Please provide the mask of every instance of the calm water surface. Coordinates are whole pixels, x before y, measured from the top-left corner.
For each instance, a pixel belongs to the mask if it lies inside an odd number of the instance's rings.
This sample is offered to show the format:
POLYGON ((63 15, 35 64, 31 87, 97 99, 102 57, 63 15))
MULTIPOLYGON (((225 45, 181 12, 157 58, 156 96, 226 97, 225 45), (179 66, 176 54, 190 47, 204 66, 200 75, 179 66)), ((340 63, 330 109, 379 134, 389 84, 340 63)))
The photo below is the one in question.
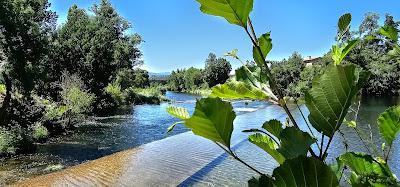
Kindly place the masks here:
MULTIPOLYGON (((166 128, 178 120, 165 113, 165 109, 169 104, 187 108, 191 114, 194 108, 195 102, 199 97, 191 95, 167 92, 166 96, 172 101, 168 103, 163 103, 159 105, 145 105, 135 106, 131 115, 116 116, 105 118, 97 118, 79 126, 76 133, 53 140, 48 143, 38 145, 36 153, 28 155, 22 155, 2 160, 0 166, 0 186, 35 176, 51 172, 54 170, 75 165, 123 150, 136 147, 151 142, 188 131, 185 127, 179 124, 171 134, 166 134, 166 128)), ((222 155, 182 183, 181 186, 194 185, 219 185, 235 184, 239 181, 246 182, 254 173, 247 170, 231 159, 227 159, 227 155, 222 155), (244 172, 227 172, 223 171, 240 169, 244 172)), ((399 99, 391 98, 363 97, 361 101, 360 111, 358 117, 359 127, 364 130, 361 134, 364 138, 370 139, 371 131, 375 146, 370 146, 371 152, 374 152, 374 148, 379 151, 381 142, 376 125, 376 117, 388 107, 399 103, 399 99)), ((276 117, 277 111, 268 111, 269 103, 245 101, 234 101, 233 104, 235 112, 239 116, 235 122, 240 124, 240 128, 257 127, 259 121, 276 117)), ((260 167, 267 172, 271 172, 276 163, 263 153, 240 137, 235 138, 238 154, 244 151, 243 158, 248 157, 255 165, 260 167), (254 161, 254 156, 260 159, 254 161)), ((328 155, 331 160, 345 150, 343 139, 349 143, 349 150, 366 151, 365 146, 351 129, 344 127, 341 130, 345 136, 336 136, 332 144, 332 150, 328 155)), ((392 156, 389 162, 396 175, 400 176, 400 161, 398 157, 400 150, 398 138, 392 149, 392 156)), ((299 111, 293 111, 297 119, 301 118, 299 111)), ((306 130, 305 122, 299 125, 306 130)), ((284 116, 277 116, 281 120, 285 120, 284 116)), ((307 111, 302 107, 303 112, 307 115, 307 111)))

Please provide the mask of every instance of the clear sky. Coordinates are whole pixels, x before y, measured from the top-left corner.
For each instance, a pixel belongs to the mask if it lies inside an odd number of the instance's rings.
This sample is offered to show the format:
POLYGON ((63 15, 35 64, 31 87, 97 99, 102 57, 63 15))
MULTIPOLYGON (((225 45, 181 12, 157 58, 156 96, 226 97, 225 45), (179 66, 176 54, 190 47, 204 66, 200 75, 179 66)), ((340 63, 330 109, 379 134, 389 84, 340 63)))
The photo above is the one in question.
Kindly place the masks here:
MULTIPOLYGON (((222 18, 202 14, 199 9, 199 4, 194 0, 111 0, 113 5, 121 15, 133 25, 133 32, 139 33, 146 42, 140 47, 144 55, 145 64, 144 68, 152 72, 162 72, 171 71, 178 68, 183 68, 194 66, 199 68, 204 66, 204 62, 210 52, 214 52, 219 56, 233 49, 239 49, 239 56, 246 60, 251 60, 251 44, 245 33, 240 27, 229 24, 222 18)), ((352 28, 357 28, 365 13, 370 12, 380 13, 382 23, 386 12, 392 14, 396 20, 400 19, 400 0, 388 0, 384 2, 376 0, 279 0, 272 1, 268 0, 255 0, 254 7, 251 15, 255 29, 258 35, 270 30, 274 46, 268 58, 272 60, 280 60, 289 56, 292 52, 297 51, 304 56, 320 56, 329 50, 335 36, 337 19, 344 13, 352 13, 353 17, 352 28)), ((76 4, 82 8, 88 9, 100 0, 50 0, 52 10, 56 11, 59 16, 58 24, 62 24, 66 19, 67 11, 71 5, 76 4)), ((238 61, 230 61, 234 67, 239 67, 238 61)))

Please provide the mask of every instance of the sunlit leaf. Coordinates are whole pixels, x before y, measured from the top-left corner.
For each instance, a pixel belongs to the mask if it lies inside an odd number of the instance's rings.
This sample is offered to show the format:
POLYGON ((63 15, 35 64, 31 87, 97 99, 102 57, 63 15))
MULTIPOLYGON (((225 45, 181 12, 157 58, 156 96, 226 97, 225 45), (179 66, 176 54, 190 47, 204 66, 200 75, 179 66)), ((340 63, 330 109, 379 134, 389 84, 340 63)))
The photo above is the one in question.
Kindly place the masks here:
POLYGON ((349 127, 352 128, 356 128, 357 126, 357 125, 356 121, 352 120, 353 121, 347 121, 345 118, 343 122, 343 123, 349 127))
POLYGON ((380 132, 385 140, 391 146, 393 142, 396 137, 396 136, 400 131, 400 106, 395 106, 386 110, 385 112, 381 113, 377 120, 379 127, 380 132))
POLYGON ((253 66, 242 66, 235 71, 236 79, 238 81, 244 82, 252 85, 260 89, 264 86, 262 85, 268 82, 268 78, 265 73, 262 73, 260 68, 256 66, 252 67, 253 66))
POLYGON ((253 0, 195 0, 201 4, 200 10, 204 13, 217 16, 220 16, 226 19, 229 23, 238 25, 246 28, 249 15, 252 10, 253 6, 253 0))
POLYGON ((174 130, 172 129, 174 129, 176 125, 180 124, 184 124, 184 121, 179 121, 181 122, 177 122, 167 128, 167 133, 171 133, 170 132, 174 130))
POLYGON ((295 127, 288 127, 284 129, 283 129, 279 136, 279 139, 281 143, 280 147, 277 150, 287 159, 293 158, 297 157, 301 155, 307 155, 307 152, 309 148, 315 141, 308 133, 302 131, 295 127))
POLYGON ((396 45, 393 45, 393 49, 389 51, 387 55, 388 55, 389 59, 388 57, 388 60, 396 59, 394 58, 399 58, 400 56, 400 46, 398 44, 394 44, 396 45))
POLYGON ((185 120, 185 125, 192 130, 194 134, 201 136, 205 138, 222 144, 229 148, 230 144, 231 135, 233 130, 233 122, 236 116, 230 103, 222 101, 220 98, 204 98, 197 101, 194 113, 189 119, 185 120))
POLYGON ((267 33, 262 35, 258 40, 258 44, 261 49, 261 54, 260 51, 257 47, 254 46, 253 49, 253 57, 255 61, 259 67, 263 67, 266 56, 268 55, 271 50, 273 46, 272 44, 272 40, 270 37, 270 32, 267 33))
POLYGON ((276 137, 280 138, 279 137, 279 136, 283 129, 283 126, 281 122, 277 120, 273 119, 274 120, 270 120, 264 123, 262 127, 263 128, 276 137))
POLYGON ((352 17, 350 13, 347 13, 343 15, 339 18, 338 25, 338 27, 340 35, 342 35, 349 30, 351 19, 352 21, 352 17))
POLYGON ((373 158, 372 156, 361 153, 348 152, 338 157, 342 162, 353 171, 352 180, 351 178, 352 185, 368 185, 377 184, 385 182, 381 184, 387 184, 388 186, 392 186, 396 183, 396 179, 389 168, 387 164, 381 159, 377 158, 373 158))
POLYGON ((336 65, 340 65, 341 63, 347 55, 359 42, 359 40, 352 40, 348 42, 341 47, 339 47, 335 45, 332 48, 332 58, 335 64, 336 65))
POLYGON ((398 31, 395 27, 391 26, 384 26, 379 29, 379 33, 392 40, 396 42, 398 39, 398 31))
POLYGON ((170 106, 166 108, 167 112, 173 116, 174 116, 183 120, 190 118, 190 116, 187 110, 184 108, 172 106, 170 106))
POLYGON ((315 158, 311 157, 306 157, 302 156, 296 158, 287 160, 281 165, 273 171, 272 178, 265 176, 261 176, 259 179, 253 178, 249 180, 249 186, 260 187, 293 187, 336 187, 340 184, 335 174, 331 169, 331 168, 321 161, 315 158))
POLYGON ((336 131, 338 130, 344 119, 353 100, 368 79, 370 74, 370 73, 356 69, 355 65, 339 65, 337 66, 330 66, 323 75, 315 79, 312 84, 312 88, 305 94, 306 105, 310 112, 309 117, 308 116, 310 122, 316 130, 331 138, 336 131))
POLYGON ((270 155, 280 164, 282 164, 285 160, 285 159, 282 154, 281 154, 277 151, 278 145, 269 137, 265 135, 259 134, 261 133, 257 133, 249 136, 249 141, 254 144, 256 145, 265 151, 270 155))
POLYGON ((236 58, 234 59, 239 59, 238 54, 237 56, 238 50, 239 49, 233 49, 232 51, 228 52, 225 53, 224 56, 229 57, 236 58))
POLYGON ((265 100, 269 98, 268 95, 259 89, 251 85, 242 82, 234 81, 230 81, 224 84, 215 86, 212 88, 212 92, 209 97, 219 97, 225 99, 250 99, 261 100, 265 100))

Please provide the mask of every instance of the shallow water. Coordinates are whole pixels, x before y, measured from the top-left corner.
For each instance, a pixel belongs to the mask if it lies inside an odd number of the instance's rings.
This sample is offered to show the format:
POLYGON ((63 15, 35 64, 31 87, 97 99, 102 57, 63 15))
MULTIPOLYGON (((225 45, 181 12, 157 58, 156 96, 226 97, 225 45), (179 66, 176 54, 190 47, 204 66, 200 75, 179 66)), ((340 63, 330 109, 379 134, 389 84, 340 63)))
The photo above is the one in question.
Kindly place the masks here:
MULTIPOLYGON (((165 133, 166 128, 177 120, 165 113, 165 108, 170 104, 187 108, 192 114, 195 103, 196 96, 167 92, 166 96, 173 101, 159 105, 147 105, 135 106, 132 115, 96 119, 79 127, 77 132, 70 136, 64 137, 47 144, 39 145, 37 153, 4 160, 0 169, 0 181, 11 182, 53 171, 48 166, 54 165, 67 167, 117 152, 142 145, 139 149, 134 149, 104 158, 109 168, 125 169, 122 174, 108 169, 104 170, 111 174, 106 177, 94 177, 90 180, 108 180, 112 176, 122 177, 129 174, 133 175, 121 179, 125 180, 126 184, 151 185, 162 184, 163 181, 182 186, 192 185, 197 186, 219 186, 223 185, 238 186, 243 186, 254 173, 233 160, 216 147, 199 138, 191 136, 186 133, 152 144, 146 144, 161 139, 188 131, 184 126, 177 126, 170 136, 165 133), (191 149, 195 152, 184 152, 191 149)), ((264 120, 276 118, 284 122, 285 118, 280 109, 263 102, 233 101, 234 109, 238 116, 235 122, 235 132, 232 138, 235 149, 240 156, 267 173, 272 171, 276 164, 269 156, 246 141, 246 134, 239 132, 243 129, 259 127, 264 120)), ((363 97, 358 118, 358 126, 365 130, 365 137, 369 137, 370 126, 376 147, 379 152, 381 143, 376 126, 376 117, 388 107, 399 103, 399 99, 391 98, 363 97)), ((366 148, 351 128, 342 127, 344 138, 338 135, 334 139, 328 160, 332 160, 345 150, 342 140, 345 139, 349 144, 349 150, 364 151, 366 148)), ((395 174, 400 175, 400 150, 398 137, 392 149, 392 156, 389 162, 395 174)), ((97 173, 105 166, 90 163, 77 168, 71 173, 81 175, 97 173)), ((298 110, 294 110, 294 115, 300 123, 301 128, 307 129, 298 110)), ((307 109, 302 105, 302 110, 307 117, 307 109)))

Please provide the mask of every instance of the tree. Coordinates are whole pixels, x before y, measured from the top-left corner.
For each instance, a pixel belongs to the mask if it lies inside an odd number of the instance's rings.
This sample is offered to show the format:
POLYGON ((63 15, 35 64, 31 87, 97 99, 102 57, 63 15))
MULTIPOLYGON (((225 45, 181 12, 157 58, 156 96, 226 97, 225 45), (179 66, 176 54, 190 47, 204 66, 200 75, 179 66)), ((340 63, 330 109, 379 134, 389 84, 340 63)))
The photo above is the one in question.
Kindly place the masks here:
POLYGON ((290 87, 294 87, 300 79, 300 75, 305 66, 302 56, 297 52, 295 52, 287 59, 289 60, 284 60, 280 62, 274 63, 273 63, 271 67, 271 72, 274 74, 278 87, 287 95, 295 94, 289 90, 290 87))
POLYGON ((56 14, 49 10, 50 4, 47 0, 2 0, 0 3, 0 49, 4 52, 7 59, 6 68, 15 87, 26 96, 30 96, 30 92, 34 87, 34 83, 36 80, 37 65, 44 57, 47 54, 49 41, 49 36, 55 27, 56 14))
POLYGON ((210 88, 218 84, 220 84, 225 83, 227 79, 228 81, 229 75, 230 71, 231 73, 232 68, 230 64, 226 59, 222 58, 217 58, 215 54, 212 53, 211 52, 206 60, 206 63, 204 72, 205 80, 208 84, 210 88))
POLYGON ((367 34, 373 34, 373 32, 379 28, 379 24, 378 23, 380 16, 376 13, 368 12, 370 13, 366 13, 362 22, 359 27, 359 33, 360 35, 367 34))

